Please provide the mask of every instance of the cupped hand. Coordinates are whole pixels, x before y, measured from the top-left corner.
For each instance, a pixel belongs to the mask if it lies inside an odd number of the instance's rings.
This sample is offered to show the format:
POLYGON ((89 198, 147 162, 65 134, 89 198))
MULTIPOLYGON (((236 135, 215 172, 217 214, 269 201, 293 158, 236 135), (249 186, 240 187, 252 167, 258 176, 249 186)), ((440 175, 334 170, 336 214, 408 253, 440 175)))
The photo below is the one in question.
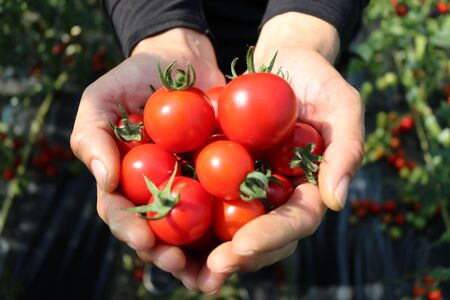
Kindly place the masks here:
POLYGON ((224 85, 225 80, 217 66, 213 49, 208 38, 202 34, 186 29, 173 29, 159 35, 141 41, 135 48, 130 57, 87 87, 82 96, 71 137, 71 146, 75 154, 89 169, 95 177, 97 184, 97 209, 100 216, 118 239, 126 243, 138 253, 145 262, 152 263, 180 278, 188 287, 196 288, 196 277, 195 268, 199 269, 195 262, 191 261, 180 248, 166 245, 157 241, 145 221, 126 211, 121 208, 132 207, 132 203, 116 190, 119 183, 121 158, 108 123, 109 119, 113 122, 120 117, 119 102, 130 112, 137 112, 145 103, 151 93, 150 85, 157 88, 161 85, 156 68, 158 58, 163 68, 174 61, 178 61, 181 67, 189 62, 196 69, 197 79, 195 86, 205 90, 218 85, 224 85))
MULTIPOLYGON (((283 32, 276 29, 278 19, 275 22, 264 26, 273 28, 264 28, 255 50, 255 66, 268 63, 277 50, 278 52, 274 71, 281 67, 285 74, 289 74, 289 81, 294 90, 300 105, 299 120, 315 127, 321 134, 324 141, 325 149, 318 176, 318 186, 303 182, 298 185, 289 201, 279 208, 248 223, 237 232, 232 241, 220 245, 209 255, 207 264, 199 274, 199 288, 209 292, 219 288, 224 278, 236 271, 254 271, 283 259, 294 252, 300 239, 311 234, 318 228, 327 207, 337 211, 342 209, 345 203, 349 184, 363 157, 364 131, 364 108, 358 92, 337 72, 331 63, 337 54, 333 47, 325 43, 319 45, 308 40, 299 42, 282 41, 283 32), (271 36, 275 31, 279 37, 271 36)), ((309 16, 300 16, 306 17, 305 26, 309 30, 314 25, 322 26, 324 22, 309 16)), ((330 25, 325 24, 325 31, 336 32, 330 25)), ((295 20, 299 20, 298 15, 294 15, 295 20)), ((317 32, 309 35, 313 37, 317 32)))

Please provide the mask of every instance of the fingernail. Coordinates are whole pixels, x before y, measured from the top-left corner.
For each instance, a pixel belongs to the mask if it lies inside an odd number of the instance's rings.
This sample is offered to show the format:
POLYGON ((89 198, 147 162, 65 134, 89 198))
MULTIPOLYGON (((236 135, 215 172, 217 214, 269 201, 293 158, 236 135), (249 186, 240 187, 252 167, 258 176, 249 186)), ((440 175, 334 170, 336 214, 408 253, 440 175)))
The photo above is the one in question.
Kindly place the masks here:
POLYGON ((96 180, 97 184, 99 184, 102 189, 105 189, 108 175, 108 171, 106 167, 102 161, 98 159, 94 159, 91 163, 91 169, 94 176, 96 180))
POLYGON ((350 176, 346 175, 340 182, 336 188, 334 192, 334 194, 338 201, 342 210, 346 202, 348 192, 350 181, 350 176))

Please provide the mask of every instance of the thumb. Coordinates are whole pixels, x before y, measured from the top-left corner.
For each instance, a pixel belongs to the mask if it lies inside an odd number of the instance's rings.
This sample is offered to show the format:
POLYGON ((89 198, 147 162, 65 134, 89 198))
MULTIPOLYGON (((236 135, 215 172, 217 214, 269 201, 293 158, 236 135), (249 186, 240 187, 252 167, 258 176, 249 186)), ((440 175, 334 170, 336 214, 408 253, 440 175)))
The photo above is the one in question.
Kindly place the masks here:
POLYGON ((327 123, 322 126, 321 132, 324 139, 325 149, 319 172, 319 187, 321 196, 327 206, 331 209, 337 211, 341 210, 345 204, 350 183, 352 177, 358 168, 362 160, 364 151, 364 108, 358 92, 352 88, 348 88, 346 93, 340 95, 341 106, 330 115, 327 123))
POLYGON ((94 93, 88 91, 89 87, 83 95, 80 104, 70 141, 71 147, 76 157, 80 159, 88 168, 94 176, 98 184, 104 191, 111 192, 117 187, 119 181, 120 169, 120 154, 114 139, 111 134, 107 121, 108 116, 105 112, 104 104, 100 103, 100 100, 96 98, 94 93))

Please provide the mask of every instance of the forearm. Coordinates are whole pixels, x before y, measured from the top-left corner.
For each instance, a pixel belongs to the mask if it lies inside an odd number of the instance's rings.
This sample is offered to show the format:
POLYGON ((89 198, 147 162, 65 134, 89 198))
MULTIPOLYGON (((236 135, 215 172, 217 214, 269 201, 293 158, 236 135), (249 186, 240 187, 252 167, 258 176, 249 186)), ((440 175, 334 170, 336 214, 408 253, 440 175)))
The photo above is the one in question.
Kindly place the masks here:
POLYGON ((340 50, 340 44, 339 35, 335 27, 321 19, 307 14, 296 12, 288 12, 276 16, 267 21, 262 28, 257 44, 255 56, 262 55, 263 57, 267 53, 282 48, 301 48, 314 50, 318 52, 327 59, 330 63, 334 63, 340 50))

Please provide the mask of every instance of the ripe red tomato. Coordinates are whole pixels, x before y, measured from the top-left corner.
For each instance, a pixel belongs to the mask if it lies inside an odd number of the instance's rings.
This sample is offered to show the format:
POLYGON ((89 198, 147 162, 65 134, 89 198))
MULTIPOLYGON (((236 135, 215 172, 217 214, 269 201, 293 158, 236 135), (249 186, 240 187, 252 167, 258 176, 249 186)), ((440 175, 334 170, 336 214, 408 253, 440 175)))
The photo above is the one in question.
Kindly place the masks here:
POLYGON ((151 196, 151 194, 145 182, 144 175, 156 185, 158 185, 162 182, 170 177, 173 172, 175 165, 177 161, 174 155, 157 145, 152 143, 149 143, 133 147, 124 157, 121 164, 121 176, 120 180, 122 190, 125 196, 136 205, 142 205, 147 203, 151 196))
POLYGON ((214 109, 201 90, 194 88, 190 88, 186 90, 169 90, 164 87, 160 87, 155 93, 151 95, 146 104, 144 110, 144 126, 153 141, 168 151, 180 153, 191 151, 204 144, 211 135, 214 129, 215 123, 214 109))
POLYGON ((413 117, 409 115, 406 115, 402 117, 398 126, 399 130, 402 131, 406 132, 412 130, 412 129, 414 125, 414 121, 413 117))
POLYGON ((212 135, 206 142, 203 146, 199 147, 195 152, 194 150, 193 157, 193 158, 195 162, 197 158, 202 149, 208 145, 216 141, 223 140, 228 140, 226 136, 222 133, 219 133, 212 135))
POLYGON ((218 110, 219 120, 222 130, 229 139, 239 143, 249 150, 260 150, 268 148, 274 145, 287 136, 294 126, 298 116, 298 104, 294 92, 289 84, 282 78, 276 75, 269 73, 253 73, 239 76, 228 83, 224 88, 220 96, 218 110))
POLYGON ((415 285, 413 288, 412 293, 414 297, 420 297, 424 296, 426 292, 425 288, 419 285, 415 285))
POLYGON ((293 192, 293 188, 291 184, 288 179, 284 176, 278 174, 274 174, 271 176, 276 179, 269 179, 269 187, 267 193, 267 198, 273 206, 273 210, 274 209, 281 206, 286 203, 288 199, 289 199, 293 192))
POLYGON ((442 291, 439 289, 435 290, 432 290, 427 293, 427 300, 442 300, 443 298, 442 291))
POLYGON ((315 155, 322 155, 324 150, 324 146, 322 138, 318 131, 313 127, 305 123, 297 122, 295 125, 294 130, 284 139, 278 144, 267 150, 266 157, 270 165, 275 172, 288 176, 300 176, 304 174, 304 170, 300 167, 290 168, 290 162, 294 156, 294 148, 297 147, 303 148, 310 144, 314 144, 315 146, 312 152, 315 155))
POLYGON ((144 127, 143 116, 136 114, 129 114, 117 121, 112 127, 115 134, 115 139, 120 151, 123 157, 132 147, 139 145, 151 142, 151 141, 144 127))
POLYGON ((397 15, 401 17, 405 16, 408 12, 409 10, 408 6, 407 6, 403 4, 399 4, 396 6, 396 10, 395 10, 397 15))
POLYGON ((240 185, 245 179, 248 173, 254 171, 254 164, 251 156, 245 148, 236 142, 220 140, 209 144, 202 149, 198 155, 195 163, 198 179, 205 189, 213 196, 228 200, 235 199, 240 197, 240 185))
MULTIPOLYGON (((213 208, 211 197, 199 183, 193 179, 186 177, 179 176, 174 178, 170 191, 170 196, 175 198, 179 195, 179 200, 164 217, 156 220, 148 220, 148 223, 156 236, 162 241, 168 244, 177 246, 186 245, 195 241, 202 237, 207 231, 211 223, 213 208)), ((163 189, 168 185, 169 179, 160 185, 160 188, 163 189)), ((146 216, 150 218, 156 215, 152 212, 148 212, 146 216)), ((155 200, 153 195, 148 204, 152 204, 155 200)), ((164 201, 167 199, 160 199, 159 201, 164 201)))
POLYGON ((252 220, 264 214, 265 212, 265 207, 260 201, 254 200, 247 202, 240 199, 224 201, 221 199, 214 199, 213 226, 218 237, 223 241, 227 241, 231 240, 236 232, 243 226, 252 220))
POLYGON ((210 102, 213 107, 215 114, 216 121, 215 122, 215 132, 220 133, 222 132, 218 118, 218 108, 219 98, 222 91, 224 87, 222 86, 218 86, 210 89, 205 92, 206 95, 210 101, 210 102))
POLYGON ((444 3, 445 2, 437 1, 435 5, 440 14, 446 14, 448 11, 448 4, 444 3))

